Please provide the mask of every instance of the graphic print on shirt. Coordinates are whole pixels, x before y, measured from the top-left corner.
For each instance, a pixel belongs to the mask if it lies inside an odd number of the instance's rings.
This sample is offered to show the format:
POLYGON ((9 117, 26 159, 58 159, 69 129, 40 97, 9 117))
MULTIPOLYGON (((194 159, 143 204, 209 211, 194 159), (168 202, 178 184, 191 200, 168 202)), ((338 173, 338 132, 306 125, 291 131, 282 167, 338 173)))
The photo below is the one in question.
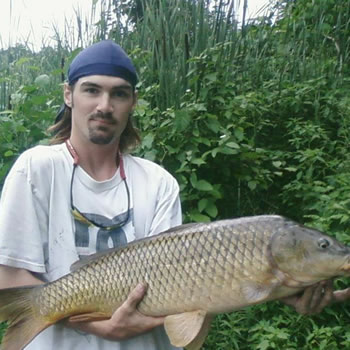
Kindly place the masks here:
MULTIPOLYGON (((128 222, 126 222, 124 226, 111 230, 90 226, 75 219, 75 245, 80 256, 86 255, 112 248, 116 248, 127 243, 128 241, 133 240, 134 236, 132 222, 133 214, 133 210, 130 209, 128 222)), ((96 222, 104 226, 112 226, 123 222, 127 216, 127 211, 110 219, 98 214, 84 213, 87 218, 96 222)))

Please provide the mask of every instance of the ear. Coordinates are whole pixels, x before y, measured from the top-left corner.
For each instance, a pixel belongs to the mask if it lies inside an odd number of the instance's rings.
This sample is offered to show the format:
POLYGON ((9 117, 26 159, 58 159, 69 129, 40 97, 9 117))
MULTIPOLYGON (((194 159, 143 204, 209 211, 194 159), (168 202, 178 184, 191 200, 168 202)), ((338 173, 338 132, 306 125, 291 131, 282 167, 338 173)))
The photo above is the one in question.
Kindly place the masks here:
POLYGON ((67 83, 65 83, 64 86, 64 91, 63 93, 64 101, 67 106, 72 108, 73 102, 73 88, 67 83))

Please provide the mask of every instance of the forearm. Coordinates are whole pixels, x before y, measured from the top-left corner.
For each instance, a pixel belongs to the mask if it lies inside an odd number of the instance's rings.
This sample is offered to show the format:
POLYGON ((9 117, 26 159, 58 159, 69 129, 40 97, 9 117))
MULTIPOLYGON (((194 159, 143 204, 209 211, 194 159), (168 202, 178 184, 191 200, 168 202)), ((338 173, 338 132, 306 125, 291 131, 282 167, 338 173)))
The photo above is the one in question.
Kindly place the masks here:
POLYGON ((95 335, 99 337, 100 337, 111 340, 123 340, 122 336, 116 332, 114 339, 110 336, 110 320, 91 321, 79 322, 72 321, 71 322, 69 318, 64 321, 65 326, 87 333, 95 335))
POLYGON ((16 268, 3 265, 0 265, 0 289, 18 287, 28 285, 34 285, 44 283, 40 279, 36 278, 30 271, 23 269, 16 268))

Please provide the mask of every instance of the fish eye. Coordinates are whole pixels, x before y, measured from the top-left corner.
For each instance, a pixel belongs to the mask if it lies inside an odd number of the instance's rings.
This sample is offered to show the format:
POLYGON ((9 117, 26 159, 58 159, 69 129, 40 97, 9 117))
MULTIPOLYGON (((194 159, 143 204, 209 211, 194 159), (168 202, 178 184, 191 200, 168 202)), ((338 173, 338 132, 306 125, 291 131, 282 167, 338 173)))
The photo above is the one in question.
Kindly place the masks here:
POLYGON ((318 246, 323 249, 325 249, 329 247, 331 243, 330 242, 330 241, 325 238, 322 238, 318 240, 318 246))

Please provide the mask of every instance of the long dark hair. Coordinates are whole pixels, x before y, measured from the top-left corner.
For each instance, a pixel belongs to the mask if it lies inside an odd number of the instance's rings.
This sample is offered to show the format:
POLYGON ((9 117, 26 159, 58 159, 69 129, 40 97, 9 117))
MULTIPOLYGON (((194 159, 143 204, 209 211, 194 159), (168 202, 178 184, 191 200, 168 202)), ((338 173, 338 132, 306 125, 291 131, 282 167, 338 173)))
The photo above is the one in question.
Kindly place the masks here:
MULTIPOLYGON (((72 120, 71 116, 72 114, 71 108, 65 105, 64 109, 60 118, 56 119, 56 123, 50 127, 47 131, 53 135, 50 141, 50 145, 58 144, 62 143, 69 138, 71 134, 72 120)), ((120 152, 125 153, 129 153, 134 149, 141 143, 141 139, 138 131, 133 125, 132 116, 130 115, 126 126, 121 136, 119 144, 119 148, 120 152)))

